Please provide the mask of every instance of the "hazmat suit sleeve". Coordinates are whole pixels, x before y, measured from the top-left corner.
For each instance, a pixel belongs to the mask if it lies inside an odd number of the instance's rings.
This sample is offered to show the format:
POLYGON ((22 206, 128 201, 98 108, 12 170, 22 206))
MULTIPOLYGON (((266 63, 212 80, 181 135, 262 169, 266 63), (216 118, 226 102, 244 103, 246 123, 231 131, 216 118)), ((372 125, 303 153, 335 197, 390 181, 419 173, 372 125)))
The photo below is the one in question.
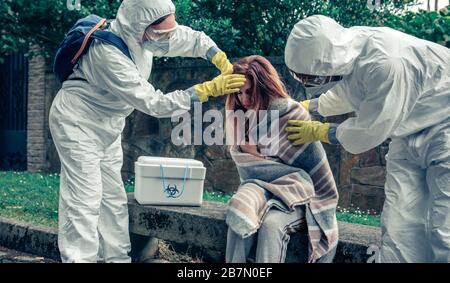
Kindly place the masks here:
POLYGON ((191 107, 191 100, 192 92, 179 90, 164 94, 160 90, 156 90, 146 79, 141 76, 135 64, 115 47, 109 44, 94 42, 89 51, 84 57, 82 63, 82 70, 88 82, 113 94, 122 99, 138 110, 149 115, 160 118, 170 117, 174 111, 179 110, 188 111, 191 107))
POLYGON ((169 51, 163 56, 168 57, 187 57, 200 58, 207 59, 211 61, 212 57, 220 50, 212 39, 204 33, 199 31, 196 31, 186 26, 180 25, 175 32, 171 37, 169 45, 169 51))
POLYGON ((349 113, 354 111, 351 105, 341 96, 330 90, 320 96, 312 103, 313 101, 310 102, 315 105, 314 110, 319 114, 324 117, 339 115, 349 113))
POLYGON ((404 67, 401 60, 392 60, 384 62, 380 62, 366 70, 362 83, 366 91, 364 97, 357 111, 357 117, 349 118, 337 127, 336 133, 336 137, 340 144, 350 153, 357 154, 364 152, 379 145, 392 135, 392 133, 403 119, 402 110, 405 104, 406 96, 409 93, 414 92, 414 82, 410 82, 405 76, 404 67))

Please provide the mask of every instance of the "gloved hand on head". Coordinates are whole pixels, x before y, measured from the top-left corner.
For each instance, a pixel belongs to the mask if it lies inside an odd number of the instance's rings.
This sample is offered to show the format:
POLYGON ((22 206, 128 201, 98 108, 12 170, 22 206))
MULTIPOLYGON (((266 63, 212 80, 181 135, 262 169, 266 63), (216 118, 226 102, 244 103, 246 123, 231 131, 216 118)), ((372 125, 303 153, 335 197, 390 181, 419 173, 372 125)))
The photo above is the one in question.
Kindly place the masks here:
POLYGON ((203 83, 195 85, 194 88, 198 97, 201 102, 206 102, 210 96, 215 97, 221 96, 234 93, 239 92, 240 88, 245 84, 246 79, 244 75, 238 74, 222 74, 210 81, 207 81, 203 83))

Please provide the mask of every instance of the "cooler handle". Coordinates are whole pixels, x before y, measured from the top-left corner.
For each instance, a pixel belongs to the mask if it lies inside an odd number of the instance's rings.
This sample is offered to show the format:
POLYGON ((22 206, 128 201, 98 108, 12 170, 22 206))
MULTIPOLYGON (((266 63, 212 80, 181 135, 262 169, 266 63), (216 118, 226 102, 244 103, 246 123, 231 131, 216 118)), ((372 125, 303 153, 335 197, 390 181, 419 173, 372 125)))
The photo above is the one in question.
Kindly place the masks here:
POLYGON ((187 176, 188 168, 187 163, 185 169, 183 184, 182 187, 182 190, 179 194, 176 187, 170 187, 170 184, 166 187, 164 172, 164 169, 161 163, 160 165, 161 177, 163 184, 163 192, 165 192, 166 193, 168 198, 179 198, 184 192, 187 176), (178 192, 178 196, 177 194, 178 192))

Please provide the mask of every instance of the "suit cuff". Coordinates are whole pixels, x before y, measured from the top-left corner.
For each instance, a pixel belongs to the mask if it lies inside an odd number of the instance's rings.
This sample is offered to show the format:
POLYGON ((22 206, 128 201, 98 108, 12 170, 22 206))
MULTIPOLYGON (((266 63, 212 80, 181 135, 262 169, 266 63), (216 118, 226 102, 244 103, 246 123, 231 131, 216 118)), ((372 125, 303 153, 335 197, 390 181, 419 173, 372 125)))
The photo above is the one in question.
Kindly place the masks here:
POLYGON ((222 51, 215 45, 208 49, 208 50, 206 54, 206 58, 211 62, 213 57, 219 52, 222 51))
POLYGON ((339 125, 340 124, 330 123, 330 126, 328 132, 328 137, 330 144, 332 144, 337 145, 341 143, 337 140, 336 135, 337 128, 339 125))
POLYGON ((191 106, 192 105, 196 102, 200 102, 200 100, 194 87, 189 87, 191 88, 184 90, 189 93, 191 102, 191 106))
POLYGON ((318 112, 318 105, 319 99, 317 98, 310 100, 309 109, 308 109, 310 113, 316 115, 321 115, 318 112))

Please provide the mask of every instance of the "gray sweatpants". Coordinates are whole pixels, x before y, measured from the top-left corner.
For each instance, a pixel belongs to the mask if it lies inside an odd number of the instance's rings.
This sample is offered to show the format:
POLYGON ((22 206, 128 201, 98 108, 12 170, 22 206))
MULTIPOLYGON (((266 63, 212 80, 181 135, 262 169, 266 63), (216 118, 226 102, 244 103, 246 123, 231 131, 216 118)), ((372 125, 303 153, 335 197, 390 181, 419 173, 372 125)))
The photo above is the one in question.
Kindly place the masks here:
POLYGON ((226 263, 246 263, 247 260, 252 261, 250 258, 254 252, 254 263, 284 263, 286 256, 286 252, 290 237, 289 233, 291 233, 299 228, 301 221, 305 214, 304 210, 304 206, 298 206, 293 212, 287 213, 275 208, 273 208, 268 211, 258 232, 247 238, 243 238, 234 232, 229 227, 227 236, 226 259, 226 263), (254 250, 256 244, 256 251, 254 250))

